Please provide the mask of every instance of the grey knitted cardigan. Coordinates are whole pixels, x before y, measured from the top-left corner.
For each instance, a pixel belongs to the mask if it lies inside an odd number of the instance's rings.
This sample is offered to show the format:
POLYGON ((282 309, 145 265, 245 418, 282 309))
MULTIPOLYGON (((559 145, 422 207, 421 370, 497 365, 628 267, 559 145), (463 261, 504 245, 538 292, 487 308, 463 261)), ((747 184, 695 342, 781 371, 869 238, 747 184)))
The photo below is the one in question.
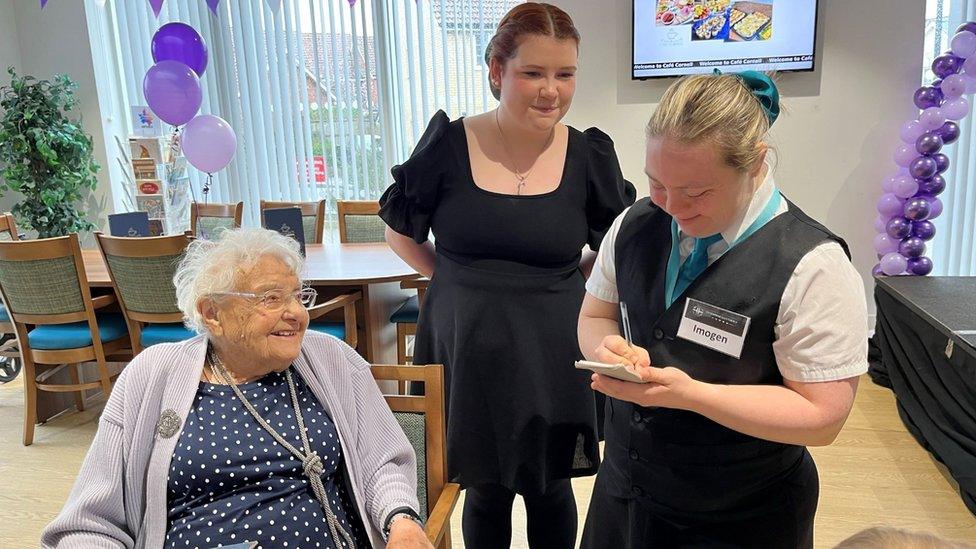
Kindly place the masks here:
MULTIPOLYGON (((204 335, 183 342, 153 345, 142 352, 123 370, 102 413, 96 434, 63 510, 42 534, 42 547, 77 548, 157 548, 163 546, 167 525, 167 480, 169 467, 180 432, 156 427, 163 411, 174 410, 182 425, 189 412, 200 381, 207 345, 204 335)), ((385 547, 380 531, 388 514, 401 507, 418 510, 415 454, 372 378, 368 363, 340 340, 310 330, 305 334, 301 353, 294 366, 335 422, 342 448, 349 485, 373 547, 385 547)))

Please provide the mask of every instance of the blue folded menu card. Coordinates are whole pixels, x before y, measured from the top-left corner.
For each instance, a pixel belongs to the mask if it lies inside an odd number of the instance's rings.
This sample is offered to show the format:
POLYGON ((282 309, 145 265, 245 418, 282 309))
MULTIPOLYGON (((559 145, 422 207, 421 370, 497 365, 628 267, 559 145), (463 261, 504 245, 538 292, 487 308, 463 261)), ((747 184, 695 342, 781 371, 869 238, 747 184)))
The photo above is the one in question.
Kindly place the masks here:
POLYGON ((293 238, 299 242, 302 255, 305 256, 305 239, 301 209, 297 207, 289 207, 285 208, 272 208, 263 210, 264 226, 265 228, 276 231, 282 234, 293 238))
POLYGON ((137 211, 125 213, 108 215, 109 221, 110 235, 118 237, 146 237, 150 236, 148 212, 143 211, 137 211))

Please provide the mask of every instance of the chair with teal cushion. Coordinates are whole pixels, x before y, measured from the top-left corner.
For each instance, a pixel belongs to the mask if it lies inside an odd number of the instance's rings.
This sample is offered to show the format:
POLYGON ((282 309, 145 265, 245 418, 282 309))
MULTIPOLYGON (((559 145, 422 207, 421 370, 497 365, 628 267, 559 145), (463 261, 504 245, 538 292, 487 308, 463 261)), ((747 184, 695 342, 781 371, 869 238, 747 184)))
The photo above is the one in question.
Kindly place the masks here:
POLYGON ((23 358, 25 379, 25 403, 24 446, 33 443, 34 428, 37 418, 37 391, 74 392, 76 405, 80 411, 85 409, 85 390, 101 389, 107 397, 111 390, 111 378, 105 357, 118 354, 130 344, 123 320, 116 315, 96 315, 95 311, 116 302, 114 295, 91 296, 83 262, 77 234, 72 234, 64 237, 26 241, 0 241, 0 292, 14 325, 23 358), (97 365, 98 381, 82 382, 78 365, 91 362, 97 365), (52 379, 63 367, 68 370, 72 384, 55 384, 52 379))
POLYGON ((243 211, 243 202, 230 203, 203 204, 191 201, 190 226, 190 231, 192 235, 205 240, 215 239, 221 231, 241 227, 243 211))
POLYGON ((96 233, 96 239, 101 250, 132 340, 133 353, 138 354, 144 348, 157 343, 182 341, 196 335, 183 326, 183 313, 178 309, 173 278, 177 267, 192 237, 185 234, 135 239, 114 237, 96 233))
POLYGON ((351 347, 356 348, 358 341, 358 330, 356 316, 356 303, 362 299, 362 293, 357 291, 335 297, 308 309, 310 320, 308 329, 328 334, 343 340, 351 347))
MULTIPOLYGON (((16 378, 21 368, 20 354, 17 344, 14 326, 4 305, 0 305, 0 383, 6 383, 16 378)), ((19 240, 16 223, 12 214, 8 212, 0 215, 0 241, 10 241, 19 240)))

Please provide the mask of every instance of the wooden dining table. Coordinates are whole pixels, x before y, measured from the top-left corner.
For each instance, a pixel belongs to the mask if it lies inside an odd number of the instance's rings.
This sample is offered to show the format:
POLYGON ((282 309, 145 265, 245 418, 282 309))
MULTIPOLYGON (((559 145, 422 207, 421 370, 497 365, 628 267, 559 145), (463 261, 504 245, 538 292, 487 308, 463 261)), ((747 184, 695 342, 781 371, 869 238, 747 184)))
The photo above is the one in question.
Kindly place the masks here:
MULTIPOLYGON (((421 277, 415 271, 398 257, 386 243, 351 243, 346 244, 306 244, 306 262, 302 277, 307 284, 318 289, 322 298, 327 299, 339 294, 351 291, 361 291, 363 296, 361 307, 357 307, 357 322, 360 328, 359 351, 371 363, 396 364, 396 328, 388 319, 395 308, 411 295, 411 291, 400 289, 400 282, 421 277)), ((93 288, 111 287, 111 281, 101 254, 98 249, 83 249, 82 254, 89 286, 93 288)))

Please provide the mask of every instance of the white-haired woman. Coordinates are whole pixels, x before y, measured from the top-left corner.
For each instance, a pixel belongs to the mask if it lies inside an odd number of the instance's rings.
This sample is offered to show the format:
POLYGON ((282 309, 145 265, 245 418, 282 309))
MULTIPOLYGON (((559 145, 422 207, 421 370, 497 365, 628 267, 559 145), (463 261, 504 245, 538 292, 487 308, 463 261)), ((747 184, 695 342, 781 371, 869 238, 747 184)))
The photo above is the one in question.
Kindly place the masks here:
POLYGON ((214 547, 246 543, 251 547, 370 547, 413 548, 430 547, 418 522, 415 454, 374 383, 368 364, 344 343, 330 336, 306 331, 309 319, 305 306, 315 301, 315 291, 304 287, 299 277, 304 261, 294 240, 262 228, 225 231, 216 242, 192 241, 174 279, 178 301, 187 325, 202 334, 186 342, 151 346, 134 359, 122 373, 100 419, 98 431, 63 511, 42 534, 44 547, 214 547))

